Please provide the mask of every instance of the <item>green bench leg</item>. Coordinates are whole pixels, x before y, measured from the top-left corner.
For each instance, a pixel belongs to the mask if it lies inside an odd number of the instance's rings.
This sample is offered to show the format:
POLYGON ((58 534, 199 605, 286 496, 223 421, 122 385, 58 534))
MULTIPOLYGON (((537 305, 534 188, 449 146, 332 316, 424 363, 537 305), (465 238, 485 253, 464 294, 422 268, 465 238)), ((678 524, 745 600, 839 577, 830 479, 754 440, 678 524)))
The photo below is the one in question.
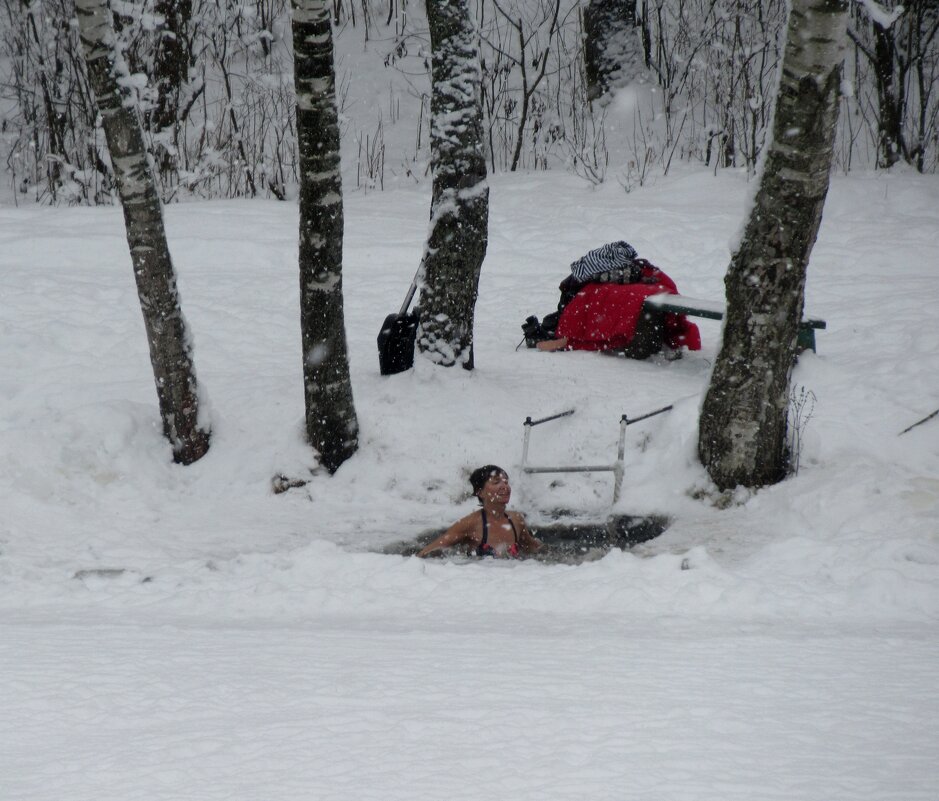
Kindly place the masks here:
POLYGON ((797 344, 797 354, 809 349, 816 353, 816 345, 814 329, 811 325, 800 325, 798 333, 797 344))

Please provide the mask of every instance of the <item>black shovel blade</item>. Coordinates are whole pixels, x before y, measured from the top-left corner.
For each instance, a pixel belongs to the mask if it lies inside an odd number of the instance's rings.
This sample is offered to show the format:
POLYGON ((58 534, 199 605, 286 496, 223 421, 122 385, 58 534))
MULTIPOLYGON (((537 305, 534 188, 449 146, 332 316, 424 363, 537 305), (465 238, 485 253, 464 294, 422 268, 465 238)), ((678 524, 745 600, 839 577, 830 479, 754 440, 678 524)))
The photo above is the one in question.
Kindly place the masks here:
POLYGON ((405 371, 413 367, 416 332, 418 321, 418 311, 416 309, 409 313, 403 314, 391 314, 386 317, 377 338, 380 371, 381 375, 391 375, 405 371))

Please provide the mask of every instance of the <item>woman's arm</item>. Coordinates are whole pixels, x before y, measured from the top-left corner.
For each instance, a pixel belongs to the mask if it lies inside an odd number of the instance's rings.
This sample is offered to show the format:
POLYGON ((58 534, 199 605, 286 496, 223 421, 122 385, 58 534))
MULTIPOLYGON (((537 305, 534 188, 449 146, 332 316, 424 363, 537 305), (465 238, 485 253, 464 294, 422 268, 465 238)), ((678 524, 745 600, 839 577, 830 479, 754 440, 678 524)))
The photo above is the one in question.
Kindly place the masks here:
POLYGON ((524 552, 532 553, 542 549, 543 543, 532 534, 523 515, 517 512, 511 513, 514 517, 519 530, 519 534, 518 538, 520 550, 524 552))
POLYGON ((453 524, 448 530, 432 541, 417 553, 417 557, 425 557, 436 551, 452 547, 471 540, 474 528, 474 516, 478 513, 474 512, 453 524))
POLYGON ((536 344, 537 349, 550 352, 568 349, 568 337, 561 337, 561 338, 541 341, 536 344))

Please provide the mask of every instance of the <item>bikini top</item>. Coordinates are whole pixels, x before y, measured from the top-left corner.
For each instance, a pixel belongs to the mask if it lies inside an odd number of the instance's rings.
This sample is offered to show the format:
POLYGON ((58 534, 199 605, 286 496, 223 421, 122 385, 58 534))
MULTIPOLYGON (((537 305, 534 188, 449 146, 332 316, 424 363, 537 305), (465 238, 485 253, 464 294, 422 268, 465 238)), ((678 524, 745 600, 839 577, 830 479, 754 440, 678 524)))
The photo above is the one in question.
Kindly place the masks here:
MULTIPOLYGON (((488 543, 488 538, 489 530, 487 516, 484 508, 481 510, 482 528, 483 534, 481 542, 477 547, 475 552, 477 556, 481 557, 492 556, 494 557, 498 555, 492 545, 488 543)), ((516 558, 519 554, 518 533, 511 516, 505 514, 512 529, 514 537, 514 542, 505 552, 506 557, 516 558)))

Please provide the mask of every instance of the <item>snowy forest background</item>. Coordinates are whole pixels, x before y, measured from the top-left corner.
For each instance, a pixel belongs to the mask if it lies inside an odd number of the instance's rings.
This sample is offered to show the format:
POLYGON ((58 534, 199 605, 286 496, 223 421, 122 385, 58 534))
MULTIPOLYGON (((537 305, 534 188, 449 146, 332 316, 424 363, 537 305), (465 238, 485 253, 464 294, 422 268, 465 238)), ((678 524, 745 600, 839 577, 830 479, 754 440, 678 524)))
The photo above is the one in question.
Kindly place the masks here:
MULTIPOLYGON (((684 162, 717 169, 733 167, 756 171, 771 113, 787 13, 786 0, 641 0, 637 4, 564 0, 482 0, 473 7, 482 38, 483 106, 487 162, 490 172, 566 169, 594 184, 615 180, 628 191, 684 162), (630 87, 610 98, 608 84, 630 87)), ((112 3, 122 54, 139 101, 146 140, 158 171, 163 202, 193 198, 294 197, 298 176, 289 4, 283 0, 149 0, 112 3)), ((71 0, 2 0, 0 36, 0 145, 5 196, 44 203, 96 204, 112 200, 113 178, 83 65, 71 0)), ((337 53, 336 73, 343 148, 344 189, 381 189, 391 184, 429 179, 430 47, 423 5, 405 0, 336 0, 333 7, 337 53)), ((841 172, 906 163, 923 173, 935 173, 939 156, 939 1, 899 3, 853 2, 835 165, 841 172)))

